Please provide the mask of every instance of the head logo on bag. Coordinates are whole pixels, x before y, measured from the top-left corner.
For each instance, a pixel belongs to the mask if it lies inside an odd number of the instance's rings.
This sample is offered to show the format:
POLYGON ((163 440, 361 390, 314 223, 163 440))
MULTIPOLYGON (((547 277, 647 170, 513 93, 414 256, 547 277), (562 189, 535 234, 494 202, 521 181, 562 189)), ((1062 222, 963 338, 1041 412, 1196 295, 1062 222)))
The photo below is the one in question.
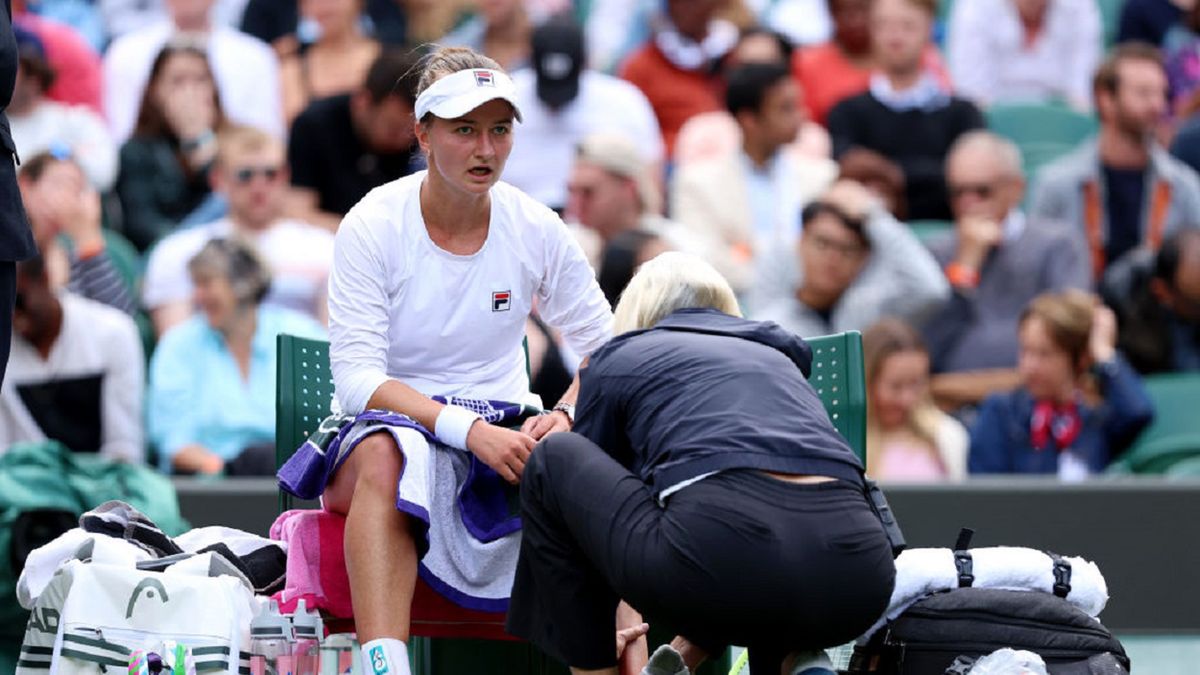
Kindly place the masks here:
POLYGON ((166 589, 160 581, 152 577, 147 577, 138 583, 134 589, 128 602, 125 615, 126 620, 131 618, 135 606, 144 589, 146 592, 146 597, 152 599, 157 598, 164 604, 169 601, 166 589))
POLYGON ((385 675, 391 672, 388 663, 385 651, 382 645, 376 645, 369 652, 370 659, 374 675, 385 675))

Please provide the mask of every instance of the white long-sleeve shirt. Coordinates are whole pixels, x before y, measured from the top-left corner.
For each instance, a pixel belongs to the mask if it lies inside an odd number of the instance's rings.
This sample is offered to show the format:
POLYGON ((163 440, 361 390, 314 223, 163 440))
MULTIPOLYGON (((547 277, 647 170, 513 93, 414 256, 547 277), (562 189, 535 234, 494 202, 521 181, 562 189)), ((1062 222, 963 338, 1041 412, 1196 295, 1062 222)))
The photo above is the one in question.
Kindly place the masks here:
MULTIPOLYGON (((39 425, 21 392, 37 385, 99 377, 100 448, 91 448, 108 457, 140 462, 144 456, 142 405, 144 386, 144 359, 141 340, 133 320, 121 311, 65 292, 60 296, 63 307, 63 322, 60 334, 44 361, 34 347, 15 335, 7 372, 0 393, 0 453, 14 442, 46 440, 46 432, 39 425)), ((55 420, 70 419, 70 411, 56 410, 55 420)), ((74 398, 71 404, 84 405, 88 403, 74 398)))
POLYGON ((579 245, 556 214, 510 185, 499 183, 491 190, 491 216, 487 240, 478 252, 463 257, 438 248, 430 238, 421 213, 419 191, 426 172, 420 172, 375 189, 347 214, 336 235, 333 267, 329 283, 330 353, 337 400, 345 412, 361 412, 376 389, 389 379, 397 379, 426 395, 458 395, 541 404, 530 392, 522 344, 526 319, 536 302, 541 318, 561 331, 570 349, 587 357, 611 337, 611 312, 579 245))
POLYGON ((1028 45, 1013 0, 971 0, 954 4, 948 27, 947 60, 957 93, 982 105, 998 102, 1037 101, 1058 97, 1081 109, 1090 109, 1092 77, 1099 63, 1103 42, 1101 17, 1095 0, 1050 0, 1041 33, 1028 45))
MULTIPOLYGON (((229 120, 258 128, 283 140, 285 136, 278 58, 268 44, 225 25, 215 25, 208 34, 207 55, 216 82, 223 111, 229 120)), ((163 21, 130 33, 114 41, 105 54, 103 63, 105 112, 114 138, 119 145, 128 139, 133 131, 153 62, 162 48, 177 31, 171 21, 163 21)))

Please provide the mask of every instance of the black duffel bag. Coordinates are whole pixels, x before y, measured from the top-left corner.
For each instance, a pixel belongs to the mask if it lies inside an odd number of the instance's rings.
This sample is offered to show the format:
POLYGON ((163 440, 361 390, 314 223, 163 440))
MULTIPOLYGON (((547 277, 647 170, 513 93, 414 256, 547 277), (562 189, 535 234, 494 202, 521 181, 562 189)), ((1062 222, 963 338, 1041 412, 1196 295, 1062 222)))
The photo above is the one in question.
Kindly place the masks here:
POLYGON ((918 602, 875 633, 866 644, 856 647, 848 672, 853 674, 902 675, 941 675, 954 667, 956 661, 966 663, 1005 647, 1033 652, 1042 657, 1051 675, 1084 675, 1128 672, 1130 664, 1122 646, 1101 623, 1065 600, 1048 593, 979 588, 960 588, 931 596, 918 602))

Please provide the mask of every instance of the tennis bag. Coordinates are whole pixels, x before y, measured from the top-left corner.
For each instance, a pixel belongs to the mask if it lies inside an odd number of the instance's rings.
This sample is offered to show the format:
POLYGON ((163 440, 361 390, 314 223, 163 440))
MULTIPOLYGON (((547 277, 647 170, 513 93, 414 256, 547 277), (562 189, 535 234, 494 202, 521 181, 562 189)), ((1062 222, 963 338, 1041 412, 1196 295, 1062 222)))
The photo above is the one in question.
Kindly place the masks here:
POLYGON ((848 672, 855 675, 870 673, 880 675, 940 675, 951 671, 956 662, 967 663, 1004 647, 1034 652, 1043 658, 1051 675, 1116 675, 1129 672, 1130 663, 1122 646, 1101 623, 1065 600, 1048 593, 967 587, 936 594, 918 602, 871 636, 867 643, 856 647, 848 672))
POLYGON ((1120 642, 1096 618, 1108 599, 1107 589, 1097 567, 1084 560, 1018 548, 968 549, 973 530, 964 529, 954 549, 920 549, 906 552, 897 562, 897 587, 916 602, 896 605, 900 613, 882 624, 856 647, 847 672, 853 675, 956 675, 967 672, 976 660, 1004 647, 1040 654, 1050 675, 1122 675, 1129 672, 1130 662, 1120 642))

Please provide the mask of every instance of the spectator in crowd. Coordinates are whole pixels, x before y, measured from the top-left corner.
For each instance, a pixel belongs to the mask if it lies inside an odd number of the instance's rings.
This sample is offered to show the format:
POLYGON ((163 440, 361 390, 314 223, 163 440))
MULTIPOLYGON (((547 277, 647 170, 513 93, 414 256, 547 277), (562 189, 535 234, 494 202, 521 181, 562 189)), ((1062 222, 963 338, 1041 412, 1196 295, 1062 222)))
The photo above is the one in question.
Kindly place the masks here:
POLYGON ((28 12, 71 29, 94 52, 101 52, 107 44, 108 38, 103 16, 97 3, 92 0, 17 0, 13 3, 15 12, 28 12))
POLYGON ((502 178, 549 207, 561 211, 567 204, 567 182, 577 144, 586 137, 599 133, 620 135, 632 140, 639 149, 646 164, 657 174, 661 173, 664 156, 662 138, 652 109, 642 92, 626 81, 584 67, 586 55, 582 28, 568 15, 546 21, 534 31, 532 41, 532 67, 515 72, 513 76, 523 120, 514 130, 516 141, 502 178))
POLYGON ((672 155, 676 136, 685 122, 696 114, 720 109, 721 83, 715 73, 721 61, 738 42, 738 29, 732 23, 714 17, 721 4, 719 0, 665 0, 665 12, 657 21, 652 38, 625 61, 620 70, 621 77, 633 83, 645 94, 655 112, 666 145, 668 157, 672 155))
POLYGON ((883 211, 864 187, 848 181, 839 181, 825 194, 803 209, 803 228, 797 248, 782 246, 765 258, 752 309, 753 318, 773 321, 804 338, 849 330, 863 330, 884 316, 896 316, 917 323, 949 296, 948 285, 936 262, 907 228, 883 211))
POLYGON ((1169 107, 1172 115, 1180 119, 1189 117, 1200 108, 1200 3, 1196 3, 1166 35, 1163 46, 1165 66, 1168 77, 1169 107))
POLYGON ((314 100, 351 92, 361 85, 371 64, 377 59, 380 52, 380 42, 365 35, 360 21, 363 0, 302 0, 300 10, 305 19, 313 21, 319 29, 317 39, 312 43, 298 43, 296 49, 281 60, 280 69, 284 113, 289 124, 314 100))
POLYGON ((150 79, 144 92, 134 134, 120 149, 120 167, 116 190, 122 207, 124 232, 136 247, 143 251, 160 238, 174 230, 180 222, 203 202, 210 192, 208 173, 216 151, 216 134, 226 121, 222 104, 204 51, 188 42, 166 44, 152 65, 150 79))
POLYGON ((20 58, 17 79, 12 101, 7 110, 13 138, 21 153, 29 157, 53 148, 67 149, 84 169, 92 186, 102 192, 109 190, 115 181, 117 169, 117 150, 105 122, 98 114, 83 106, 71 106, 50 100, 45 96, 58 74, 47 61, 42 41, 34 33, 14 25, 20 58))
POLYGON ((14 5, 14 23, 35 34, 43 45, 47 61, 56 73, 55 80, 46 92, 48 99, 68 105, 82 105, 100 115, 104 115, 101 58, 72 28, 56 22, 44 19, 32 13, 23 11, 19 2, 14 5))
MULTIPOLYGON (((154 25, 170 18, 171 12, 171 0, 87 0, 95 3, 103 15, 109 38, 114 41, 123 36, 154 25)), ((203 0, 212 8, 208 12, 214 24, 237 28, 247 5, 247 0, 203 0)), ((271 0, 275 2, 286 2, 286 0, 271 0)))
MULTIPOLYGON (((677 136, 674 157, 675 167, 698 161, 726 155, 736 155, 742 143, 741 132, 736 120, 727 110, 721 109, 695 115, 684 124, 677 136)), ((781 34, 759 27, 742 30, 738 44, 725 59, 722 68, 724 78, 740 66, 750 63, 778 63, 790 67, 794 51, 790 42, 781 34)), ((799 106, 802 114, 799 134, 787 147, 786 151, 802 157, 827 158, 831 155, 831 143, 828 132, 820 125, 807 118, 804 103, 804 93, 798 86, 799 106)))
POLYGON ((847 174, 863 172, 865 166, 898 176, 902 182, 907 217, 914 220, 935 219, 945 220, 950 217, 943 170, 945 155, 956 138, 967 131, 985 126, 982 117, 970 102, 950 95, 936 77, 925 68, 923 55, 930 45, 932 26, 936 10, 936 0, 875 0, 871 12, 871 32, 878 72, 871 76, 869 92, 841 101, 830 113, 828 124, 834 147, 834 154, 847 174))
POLYGON ((867 328, 863 338, 864 360, 867 383, 867 445, 866 466, 873 479, 884 481, 927 481, 960 480, 965 477, 968 445, 967 431, 957 420, 941 411, 933 404, 929 391, 930 356, 917 331, 902 320, 887 317, 867 328))
MULTIPOLYGON (((370 36, 387 45, 400 45, 412 47, 435 41, 446 33, 459 15, 463 0, 359 0, 360 21, 370 27, 370 36), (438 19, 435 30, 425 29, 433 16, 438 19)), ((280 55, 290 54, 316 37, 316 24, 309 20, 303 21, 299 0, 248 0, 240 25, 242 31, 272 45, 280 55)))
POLYGON ((1200 230, 1183 230, 1167 238, 1158 252, 1140 251, 1111 267, 1106 275, 1102 289, 1106 303, 1116 311, 1119 328, 1118 347, 1136 370, 1143 374, 1189 371, 1200 371, 1200 230))
POLYGON ((136 313, 137 305, 133 291, 115 266, 102 231, 101 199, 96 189, 89 185, 82 168, 68 155, 42 153, 27 159, 22 165, 18 180, 24 204, 53 289, 63 288, 83 298, 109 306, 128 314, 136 313))
POLYGON ((780 34, 791 44, 806 45, 823 43, 830 39, 833 31, 833 24, 829 11, 827 0, 746 0, 745 4, 753 11, 759 24, 780 34))
POLYGON ((4 382, 12 336, 11 321, 16 293, 16 262, 29 258, 38 252, 24 212, 16 179, 16 147, 12 140, 5 111, 14 91, 18 68, 19 56, 15 39, 11 38, 11 3, 5 2, 4 12, 0 13, 0 62, 0 385, 4 382))
POLYGON ((291 174, 292 194, 290 210, 293 217, 335 231, 343 215, 373 188, 412 173, 420 164, 413 128, 413 107, 415 102, 416 72, 414 55, 384 50, 371 66, 365 80, 355 92, 315 101, 294 120, 288 144, 288 161, 291 174))
POLYGON ((469 48, 479 53, 487 54, 510 72, 529 65, 530 41, 533 25, 526 8, 526 0, 485 0, 477 3, 478 14, 437 41, 441 46, 469 48))
MULTIPOLYGON (((876 61, 872 46, 870 14, 874 0, 826 0, 834 26, 832 40, 798 50, 793 57, 793 71, 805 94, 809 117, 819 124, 826 124, 829 112, 840 101, 867 91, 876 61)), ((922 56, 923 66, 945 84, 949 82, 949 76, 935 46, 929 43, 922 56)))
POLYGON ((1117 324, 1114 314, 1086 292, 1073 290, 1041 295, 1032 302, 1021 317, 1019 328, 1021 385, 1010 392, 994 394, 985 401, 972 428, 968 467, 971 474, 999 473, 1056 474, 1063 480, 1077 480, 1104 470, 1154 418, 1153 405, 1138 376, 1116 350, 1117 324), (1095 392, 1084 393, 1093 378, 1095 392))
POLYGON ((289 310, 261 305, 272 281, 268 269, 249 245, 234 239, 212 239, 187 263, 200 313, 167 332, 159 342, 151 359, 147 407, 147 433, 162 458, 164 470, 185 473, 244 475, 274 475, 275 469, 274 449, 276 356, 276 336, 281 333, 319 338, 324 332, 313 319, 289 310))
POLYGON ((601 253, 597 277, 601 289, 611 305, 615 307, 621 294, 640 266, 660 253, 670 250, 669 243, 662 237, 654 232, 642 229, 633 229, 621 233, 608 242, 601 253))
POLYGON ((264 305, 295 310, 323 322, 325 318, 324 289, 333 257, 333 236, 325 229, 284 217, 288 180, 284 146, 268 133, 249 127, 231 127, 220 134, 217 154, 211 174, 214 191, 224 197, 229 205, 228 215, 223 219, 177 232, 166 237, 151 251, 143 285, 143 304, 149 310, 157 334, 161 335, 193 314, 193 291, 187 264, 209 240, 235 237, 251 245, 270 266, 272 273, 271 289, 264 299, 264 305))
POLYGON ((933 359, 933 396, 947 408, 978 404, 986 395, 1016 386, 1017 345, 1017 321, 1029 302, 1042 293, 1074 288, 1086 291, 1093 283, 1085 242, 1075 226, 1026 216, 1020 208, 1026 191, 1020 152, 1012 142, 988 131, 973 131, 960 137, 950 151, 946 164, 946 177, 955 219, 954 234, 931 241, 928 247, 951 285, 951 297, 930 318, 923 331, 933 359))
POLYGON ((671 248, 690 251, 706 250, 706 243, 688 227, 661 216, 661 193, 651 173, 651 167, 642 157, 640 148, 627 137, 598 134, 585 138, 577 147, 568 187, 567 220, 584 228, 576 235, 594 268, 599 268, 603 250, 621 235, 631 231, 642 231, 663 238, 671 248))
POLYGON ((957 93, 984 107, 995 103, 1062 100, 1078 110, 1090 110, 1092 101, 1090 82, 1101 57, 1103 34, 1100 13, 1095 0, 975 0, 955 3, 949 20, 947 58, 957 93))
POLYGON ((1124 0, 1119 20, 1117 38, 1118 43, 1140 42, 1156 46, 1162 45, 1165 37, 1170 29, 1192 5, 1195 0, 1124 0))
POLYGON ((1200 115, 1193 115, 1182 122, 1171 141, 1170 154, 1178 159, 1194 171, 1200 174, 1200 115))
POLYGON ((231 121, 257 127, 284 138, 284 128, 278 59, 269 46, 229 26, 210 21, 210 12, 215 0, 165 0, 171 18, 121 36, 111 44, 104 57, 104 71, 106 116, 117 142, 125 141, 134 132, 139 114, 137 104, 152 77, 152 66, 164 45, 185 36, 210 57, 214 79, 231 121))
POLYGON ((802 207, 829 187, 837 176, 837 165, 829 160, 802 158, 782 150, 796 138, 802 120, 797 86, 785 63, 749 63, 730 72, 725 96, 727 109, 737 122, 743 140, 738 153, 680 166, 671 181, 671 211, 674 217, 717 247, 709 258, 738 293, 744 293, 752 285, 756 259, 761 251, 777 247, 791 248, 798 234, 798 216, 802 207))
POLYGON ((54 439, 76 452, 97 452, 105 456, 133 462, 143 461, 142 399, 145 362, 136 326, 128 314, 52 287, 44 259, 39 256, 18 264, 16 311, 13 317, 13 348, 5 381, 0 389, 0 451, 15 442, 54 439))
POLYGON ((1082 228, 1087 240, 1095 278, 1100 279, 1106 265, 1142 245, 1156 250, 1164 236, 1180 228, 1200 226, 1200 179, 1190 168, 1168 154, 1154 139, 1155 130, 1166 111, 1167 82, 1158 49, 1141 44, 1119 45, 1098 69, 1093 87, 1100 128, 1096 138, 1042 169, 1033 200, 1032 215, 1038 218, 1067 222, 1082 228))

